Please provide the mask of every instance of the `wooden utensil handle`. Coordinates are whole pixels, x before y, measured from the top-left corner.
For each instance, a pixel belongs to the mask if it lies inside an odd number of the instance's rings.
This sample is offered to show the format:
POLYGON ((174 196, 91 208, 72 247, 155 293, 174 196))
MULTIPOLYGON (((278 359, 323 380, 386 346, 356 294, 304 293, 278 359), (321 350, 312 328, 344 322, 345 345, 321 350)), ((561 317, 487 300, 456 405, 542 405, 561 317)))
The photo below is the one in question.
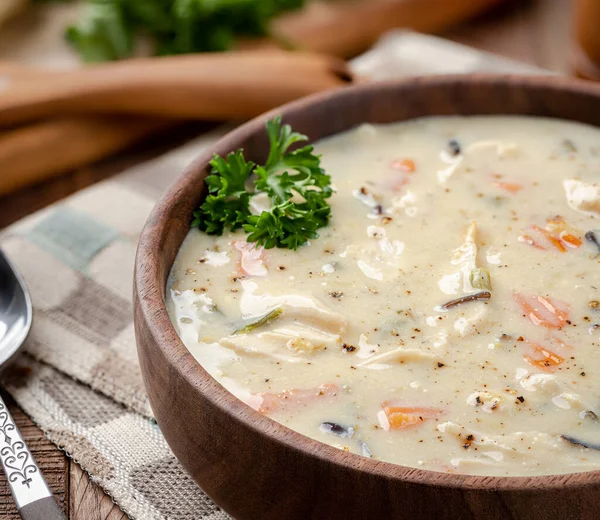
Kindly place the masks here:
POLYGON ((600 2, 597 0, 579 0, 575 3, 574 18, 574 47, 571 58, 573 66, 578 76, 590 79, 600 82, 600 2))
POLYGON ((92 116, 76 118, 59 118, 0 133, 0 163, 2 167, 0 178, 0 196, 9 193, 23 187, 74 169, 111 155, 152 134, 168 128, 177 121, 149 117, 131 116, 92 116))
POLYGON ((122 113, 152 115, 181 118, 223 119, 251 117, 289 101, 313 93, 342 85, 351 81, 351 74, 343 61, 331 57, 302 53, 291 53, 275 50, 178 56, 132 60, 95 65, 68 72, 47 74, 44 81, 16 81, 3 90, 0 100, 0 127, 7 127, 50 116, 98 113, 122 113))
MULTIPOLYGON (((507 0, 346 0, 334 2, 313 2, 304 10, 283 15, 273 22, 272 34, 277 38, 298 48, 347 58, 356 55, 365 50, 378 39, 381 34, 393 28, 404 27, 423 32, 436 32, 480 13, 493 6, 507 0)), ((262 45, 270 45, 267 41, 262 45)))

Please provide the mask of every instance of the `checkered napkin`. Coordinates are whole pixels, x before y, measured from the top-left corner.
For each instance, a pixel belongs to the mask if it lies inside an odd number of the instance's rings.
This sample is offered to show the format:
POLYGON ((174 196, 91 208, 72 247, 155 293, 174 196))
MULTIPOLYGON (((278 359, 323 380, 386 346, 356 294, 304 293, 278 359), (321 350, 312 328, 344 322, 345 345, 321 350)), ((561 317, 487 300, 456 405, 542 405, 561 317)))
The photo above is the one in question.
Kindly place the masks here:
MULTIPOLYGON (((15 224, 0 234, 0 246, 23 274, 31 292, 34 308, 34 323, 19 370, 14 370, 5 382, 6 388, 53 442, 79 463, 131 518, 142 520, 184 519, 222 520, 230 518, 207 497, 184 471, 170 450, 154 420, 144 389, 137 360, 132 315, 132 278, 136 244, 143 225, 154 203, 189 161, 229 129, 223 128, 195 140, 173 152, 78 193, 15 224)), ((392 33, 371 51, 354 61, 356 72, 378 79, 410 74, 495 71, 541 73, 536 69, 482 53, 438 39, 409 33, 392 33)))

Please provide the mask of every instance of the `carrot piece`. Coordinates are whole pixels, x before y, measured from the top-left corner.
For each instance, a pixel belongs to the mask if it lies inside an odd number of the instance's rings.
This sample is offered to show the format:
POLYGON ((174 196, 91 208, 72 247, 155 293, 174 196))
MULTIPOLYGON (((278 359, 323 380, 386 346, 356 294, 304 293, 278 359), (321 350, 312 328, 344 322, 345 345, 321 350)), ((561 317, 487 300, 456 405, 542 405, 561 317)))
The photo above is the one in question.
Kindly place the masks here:
POLYGON ((558 366, 564 362, 564 358, 552 351, 540 345, 532 344, 536 356, 525 355, 524 358, 530 364, 546 372, 553 372, 558 366))
POLYGON ((550 335, 548 338, 555 350, 551 350, 543 345, 526 340, 526 344, 530 347, 532 353, 523 356, 526 361, 532 365, 546 372, 552 372, 561 364, 565 361, 565 357, 572 348, 572 347, 559 338, 550 335))
POLYGON ((543 235, 555 248, 561 252, 566 252, 567 250, 563 244, 561 240, 552 235, 549 231, 540 227, 536 225, 530 227, 543 235))
POLYGON ((285 390, 279 393, 262 393, 258 396, 263 399, 258 409, 259 412, 266 414, 278 411, 288 411, 296 409, 309 404, 323 398, 331 398, 336 396, 338 391, 337 385, 333 384, 323 384, 316 388, 304 389, 297 389, 285 390))
POLYGON ((540 325, 547 328, 558 329, 562 328, 569 317, 568 306, 561 302, 557 303, 547 298, 540 296, 530 296, 514 293, 514 297, 516 301, 520 306, 522 310, 534 325, 540 325))
POLYGON ((441 410, 433 408, 421 407, 413 407, 395 406, 385 402, 381 405, 390 429, 401 429, 421 424, 427 420, 438 417, 442 412, 441 410))
POLYGON ((560 239, 564 242, 565 242, 572 247, 576 248, 581 246, 582 244, 582 240, 572 234, 563 232, 562 234, 561 232, 560 239))
POLYGON ((543 228, 537 225, 530 226, 529 229, 535 232, 531 234, 524 234, 518 238, 519 240, 539 249, 548 249, 542 245, 536 239, 543 239, 544 244, 553 246, 554 248, 563 253, 568 251, 568 248, 579 248, 582 244, 582 240, 575 234, 579 231, 568 225, 562 216, 558 215, 547 219, 547 227, 543 228))
POLYGON ((415 162, 411 159, 406 158, 401 160, 396 160, 392 162, 391 167, 395 169, 400 170, 407 173, 414 173, 416 169, 415 162))
POLYGON ((531 235, 526 234, 519 237, 519 240, 524 242, 538 249, 544 250, 547 248, 545 248, 535 241, 531 236, 531 235))
POLYGON ((497 187, 514 194, 518 192, 524 188, 525 187, 521 184, 513 182, 496 181, 493 185, 497 187))

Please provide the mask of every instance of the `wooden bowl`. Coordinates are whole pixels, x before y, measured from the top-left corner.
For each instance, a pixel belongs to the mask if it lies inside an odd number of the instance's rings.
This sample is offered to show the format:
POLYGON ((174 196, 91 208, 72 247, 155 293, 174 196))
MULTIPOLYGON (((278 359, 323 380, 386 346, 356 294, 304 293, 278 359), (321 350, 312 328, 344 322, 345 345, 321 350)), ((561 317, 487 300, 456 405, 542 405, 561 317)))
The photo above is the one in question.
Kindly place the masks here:
POLYGON ((200 366, 180 340, 166 312, 165 287, 169 271, 190 224, 192 212, 205 195, 204 182, 210 157, 243 147, 249 159, 265 160, 268 146, 263 123, 280 112, 287 123, 316 140, 351 128, 364 122, 389 123, 427 115, 514 114, 545 116, 568 119, 600 126, 600 89, 592 84, 554 77, 451 76, 412 79, 384 84, 365 84, 303 99, 255 119, 235 130, 197 158, 152 211, 139 243, 135 279, 135 321, 140 362, 151 405, 167 441, 187 471, 215 502, 239 520, 378 519, 436 520, 553 519, 595 519, 600 517, 600 471, 563 475, 524 477, 488 477, 441 473, 405 467, 361 457, 312 440, 260 414, 230 394, 200 366))

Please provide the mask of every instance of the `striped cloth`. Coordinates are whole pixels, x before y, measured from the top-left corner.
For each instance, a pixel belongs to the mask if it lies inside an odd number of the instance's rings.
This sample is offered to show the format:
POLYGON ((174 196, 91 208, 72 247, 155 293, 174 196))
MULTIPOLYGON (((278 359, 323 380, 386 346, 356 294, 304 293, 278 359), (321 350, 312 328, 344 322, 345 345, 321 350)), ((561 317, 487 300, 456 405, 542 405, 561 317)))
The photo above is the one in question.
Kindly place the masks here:
MULTIPOLYGON (((19 267, 30 289, 34 307, 34 323, 19 370, 13 370, 4 384, 19 404, 42 429, 49 438, 80 464, 131 518, 141 520, 191 519, 220 520, 230 518, 207 497, 184 471, 170 450, 154 420, 144 389, 137 360, 132 317, 132 275, 137 240, 153 204, 190 160, 229 129, 224 127, 203 136, 156 160, 136 167, 112 179, 84 190, 11 226, 0 234, 0 245, 13 263, 19 267)), ((493 71, 535 73, 539 70, 434 38, 408 33, 391 33, 374 49, 354 61, 354 68, 359 74, 381 79, 410 74, 493 71)))

